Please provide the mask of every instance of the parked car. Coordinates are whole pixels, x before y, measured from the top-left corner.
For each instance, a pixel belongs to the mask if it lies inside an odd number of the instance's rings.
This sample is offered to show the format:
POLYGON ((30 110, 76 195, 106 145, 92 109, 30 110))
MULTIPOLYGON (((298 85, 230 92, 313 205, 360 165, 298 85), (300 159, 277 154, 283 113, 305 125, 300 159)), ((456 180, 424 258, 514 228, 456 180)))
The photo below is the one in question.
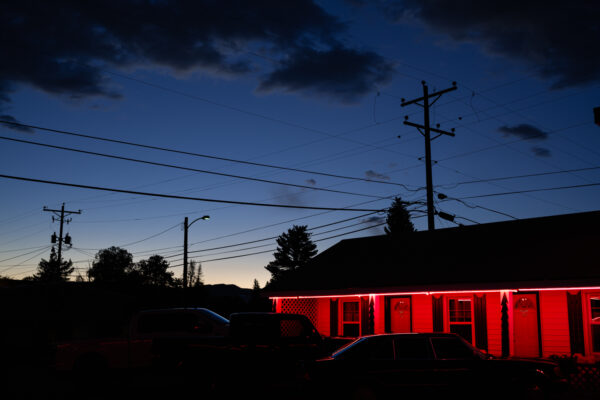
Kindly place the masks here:
POLYGON ((309 367, 307 376, 314 395, 319 398, 344 397, 372 398, 405 397, 414 396, 419 398, 450 393, 458 398, 514 398, 524 395, 541 396, 563 390, 565 382, 557 363, 540 359, 497 358, 482 352, 456 334, 444 333, 409 333, 365 336, 356 340, 325 358, 317 360, 309 367))
POLYGON ((55 370, 61 371, 138 368, 147 368, 155 365, 157 358, 154 349, 156 340, 162 338, 200 338, 223 337, 228 334, 229 320, 205 308, 172 308, 170 309, 144 310, 134 314, 122 335, 93 337, 57 343, 55 353, 55 370))

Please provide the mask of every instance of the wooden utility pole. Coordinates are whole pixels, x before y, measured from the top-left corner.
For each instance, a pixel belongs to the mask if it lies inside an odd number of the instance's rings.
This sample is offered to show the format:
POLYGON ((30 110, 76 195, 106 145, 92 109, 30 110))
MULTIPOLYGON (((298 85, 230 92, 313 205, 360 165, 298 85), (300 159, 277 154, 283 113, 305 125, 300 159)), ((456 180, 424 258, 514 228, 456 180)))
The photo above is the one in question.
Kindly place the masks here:
POLYGON ((52 236, 52 243, 58 240, 58 265, 61 266, 62 254, 62 243, 69 245, 71 244, 71 238, 68 234, 63 240, 63 225, 66 221, 67 225, 73 219, 65 219, 65 217, 74 214, 81 214, 81 210, 73 211, 65 210, 65 205, 63 202, 60 210, 49 209, 45 206, 43 207, 43 211, 50 212, 54 213, 56 216, 56 220, 54 215, 52 218, 52 222, 59 221, 60 223, 60 227, 58 239, 55 232, 52 236))
POLYGON ((408 101, 402 100, 401 106, 403 107, 412 104, 416 104, 422 106, 424 110, 424 125, 409 122, 407 115, 403 124, 415 127, 425 138, 426 177, 427 193, 427 202, 428 230, 435 230, 435 224, 434 219, 435 211, 433 204, 433 188, 432 177, 431 154, 431 141, 442 135, 455 136, 453 128, 451 132, 444 131, 439 129, 439 123, 436 128, 430 128, 430 120, 429 109, 443 94, 457 89, 456 82, 453 82, 453 87, 435 92, 430 94, 425 81, 422 81, 423 89, 423 96, 419 98, 408 101), (431 138, 431 132, 439 133, 437 137, 431 138), (430 102, 430 98, 434 98, 434 100, 430 102), (422 100, 423 104, 418 103, 422 100))

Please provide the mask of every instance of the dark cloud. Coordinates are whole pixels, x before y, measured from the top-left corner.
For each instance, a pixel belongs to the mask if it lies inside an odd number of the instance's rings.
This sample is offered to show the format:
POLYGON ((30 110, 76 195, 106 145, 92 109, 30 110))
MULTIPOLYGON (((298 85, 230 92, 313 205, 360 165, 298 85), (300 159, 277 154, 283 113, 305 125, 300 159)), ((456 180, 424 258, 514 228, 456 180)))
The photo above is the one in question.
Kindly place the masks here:
POLYGON ((323 51, 305 47, 297 50, 276 69, 266 76, 259 86, 259 90, 268 91, 277 88, 292 92, 298 91, 330 95, 344 102, 354 102, 359 97, 372 90, 374 86, 388 82, 391 78, 393 69, 392 65, 374 52, 363 52, 336 45, 330 49, 323 51))
POLYGON ((115 68, 145 66, 164 66, 177 73, 200 69, 218 74, 241 75, 253 69, 252 60, 246 50, 259 47, 273 59, 282 60, 260 85, 263 90, 278 88, 290 91, 307 91, 339 98, 354 98, 366 92, 370 84, 384 82, 389 75, 389 67, 374 53, 340 48, 336 37, 346 27, 312 0, 258 0, 250 2, 241 0, 205 1, 174 0, 152 1, 124 0, 88 1, 9 1, 0 3, 0 44, 3 52, 0 67, 0 103, 9 101, 9 87, 20 84, 27 84, 50 93, 75 97, 98 96, 119 97, 102 71, 103 67, 115 68), (346 61, 355 64, 351 67, 345 66, 346 61), (313 66, 309 71, 301 68, 313 66))
MULTIPOLYGON (((0 127, 4 127, 10 129, 21 132, 31 133, 35 132, 31 128, 23 126, 10 124, 2 123, 0 123, 0 127)), ((20 123, 15 118, 9 115, 0 115, 0 120, 11 122, 20 123)))
POLYGON ((372 170, 369 170, 365 171, 365 176, 369 179, 388 180, 390 179, 390 177, 386 175, 382 174, 372 170))
POLYGON ((386 217, 382 216, 370 216, 372 217, 362 219, 361 222, 367 224, 376 224, 383 223, 386 221, 386 217))
POLYGON ((539 157, 550 157, 551 155, 551 153, 549 149, 541 147, 534 147, 531 149, 534 154, 539 157))
POLYGON ((499 131, 505 134, 505 136, 516 136, 522 139, 527 140, 544 140, 548 138, 548 133, 543 131, 538 128, 528 124, 520 124, 512 127, 506 126, 499 127, 499 131))
POLYGON ((553 79, 555 88, 583 85, 600 79, 600 7, 596 1, 582 0, 573 0, 566 2, 535 0, 524 1, 510 0, 489 0, 483 1, 461 0, 389 0, 379 2, 389 16, 399 22, 419 19, 433 30, 450 36, 454 41, 476 43, 488 52, 523 61, 538 73, 541 77, 553 79))
POLYGON ((305 180, 306 184, 313 186, 317 185, 316 184, 316 180, 311 178, 312 179, 305 180))
POLYGON ((287 186, 276 185, 272 190, 273 197, 283 204, 287 204, 297 206, 305 206, 306 204, 305 194, 307 189, 295 190, 287 186))

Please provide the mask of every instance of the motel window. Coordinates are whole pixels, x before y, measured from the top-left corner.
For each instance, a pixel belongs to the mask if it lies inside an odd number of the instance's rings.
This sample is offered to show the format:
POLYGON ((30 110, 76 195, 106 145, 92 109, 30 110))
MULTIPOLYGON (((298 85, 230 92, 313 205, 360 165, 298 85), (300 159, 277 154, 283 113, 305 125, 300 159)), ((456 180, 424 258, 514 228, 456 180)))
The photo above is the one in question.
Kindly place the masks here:
POLYGON ((350 337, 356 337, 360 336, 360 324, 359 305, 359 301, 348 301, 342 303, 342 320, 343 336, 350 337))
POLYGON ((449 331, 457 334, 461 336, 470 343, 473 343, 472 303, 471 298, 448 298, 448 315, 449 331))
POLYGON ((593 295, 589 297, 590 302, 589 305, 591 318, 590 323, 591 331, 592 347, 592 351, 596 353, 600 353, 600 295, 593 295))

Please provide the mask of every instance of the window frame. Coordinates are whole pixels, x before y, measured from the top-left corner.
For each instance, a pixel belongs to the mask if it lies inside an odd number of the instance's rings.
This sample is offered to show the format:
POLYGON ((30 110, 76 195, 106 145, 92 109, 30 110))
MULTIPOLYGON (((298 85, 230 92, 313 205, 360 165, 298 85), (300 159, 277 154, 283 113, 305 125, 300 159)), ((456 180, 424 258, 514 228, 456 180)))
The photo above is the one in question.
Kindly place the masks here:
POLYGON ((594 343, 593 326, 600 326, 600 317, 598 317, 595 322, 592 318, 592 307, 591 300, 597 297, 600 301, 600 292, 592 292, 585 295, 587 312, 585 313, 586 317, 586 322, 587 332, 589 336, 589 350, 590 354, 596 356, 600 355, 600 342, 597 345, 599 351, 594 351, 594 343))
POLYGON ((475 327, 474 314, 474 295, 450 295, 445 297, 444 306, 445 310, 444 327, 445 331, 451 333, 451 326, 456 325, 470 325, 471 331, 471 339, 470 343, 466 338, 463 338, 473 346, 476 347, 475 327), (451 321, 451 313, 450 306, 451 300, 461 301, 468 300, 470 304, 470 321, 451 321))
POLYGON ((358 334, 356 337, 361 337, 361 305, 360 298, 356 299, 348 300, 344 300, 340 301, 340 311, 341 317, 339 322, 341 330, 340 331, 343 337, 344 335, 344 327, 347 325, 356 325, 358 328, 358 334), (345 319, 345 315, 344 308, 345 304, 349 304, 354 302, 357 306, 357 320, 355 321, 345 319))

